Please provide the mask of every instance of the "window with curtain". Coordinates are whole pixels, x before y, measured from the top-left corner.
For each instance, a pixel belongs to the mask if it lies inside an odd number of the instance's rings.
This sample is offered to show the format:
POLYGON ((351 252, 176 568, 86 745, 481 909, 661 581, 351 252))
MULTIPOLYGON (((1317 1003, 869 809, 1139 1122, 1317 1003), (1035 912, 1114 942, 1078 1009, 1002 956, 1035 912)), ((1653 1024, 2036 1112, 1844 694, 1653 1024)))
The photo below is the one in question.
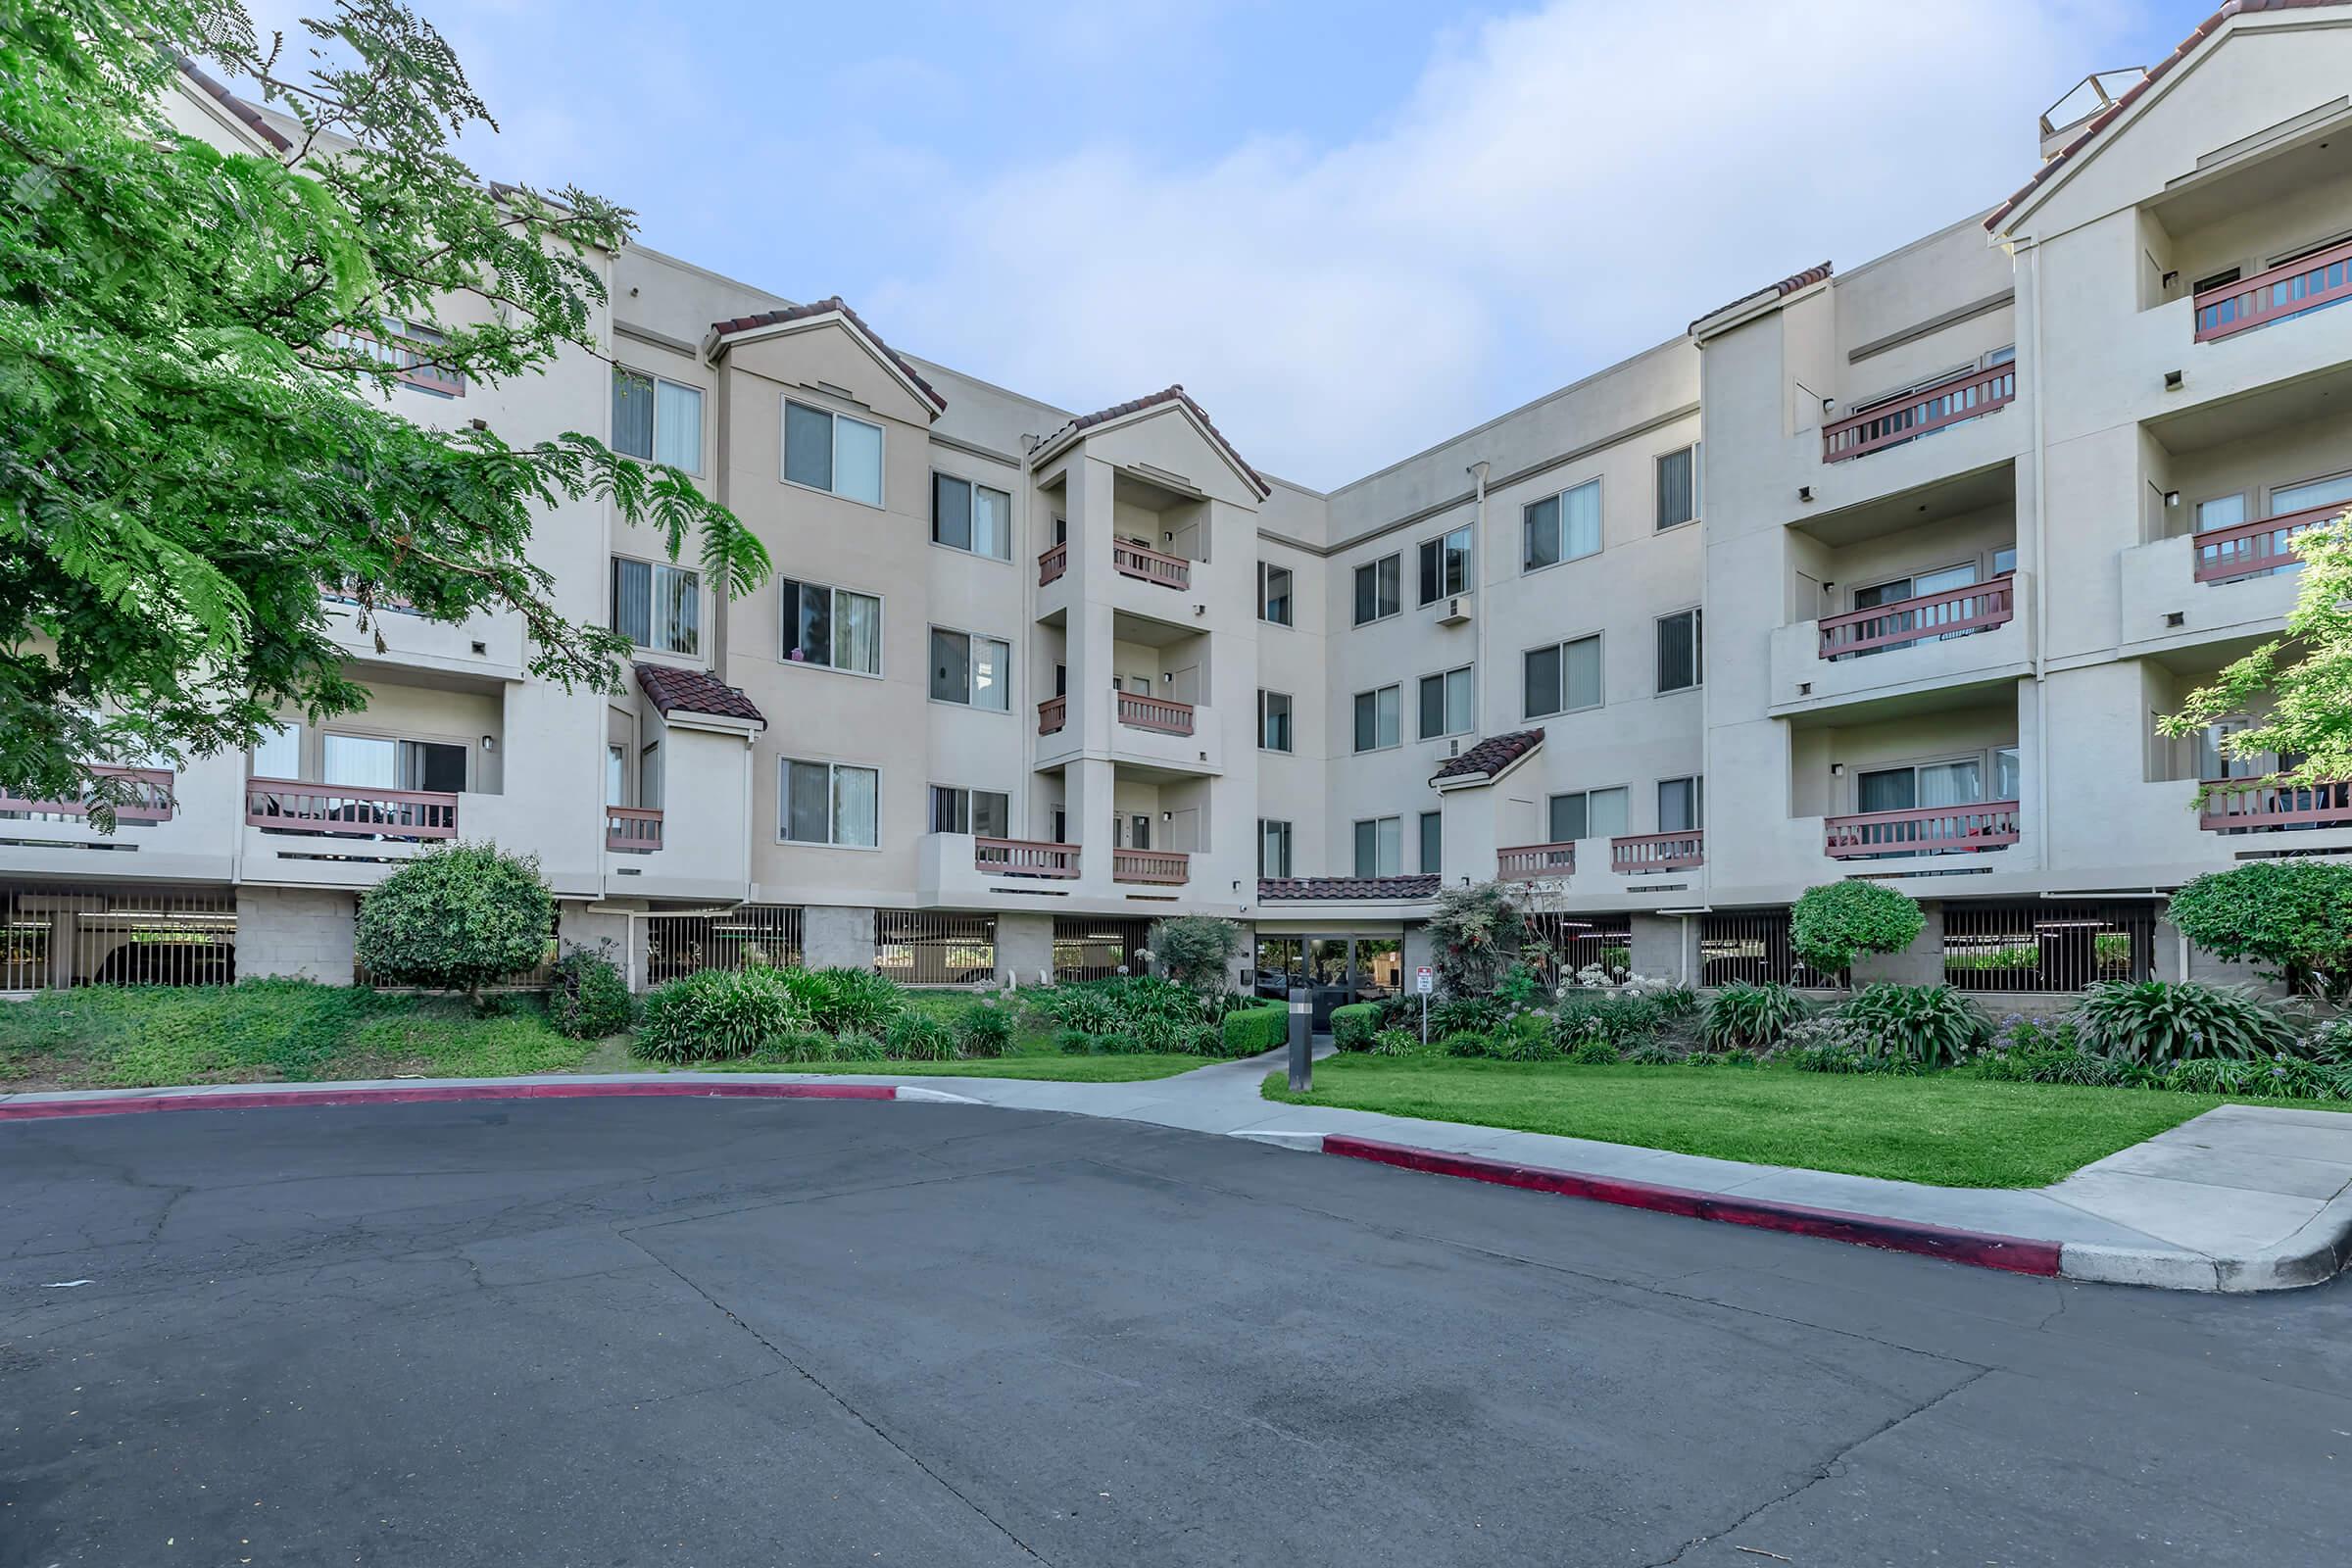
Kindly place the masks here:
POLYGON ((878 597, 817 583, 786 578, 781 580, 781 657, 787 662, 872 675, 880 673, 882 602, 878 597))
POLYGON ((931 832, 967 834, 1001 839, 1008 835, 1009 798, 1007 793, 936 785, 931 786, 931 832))
POLYGON ((1599 479, 1592 479, 1554 496, 1528 504, 1523 510, 1523 570, 1535 570, 1566 561, 1597 554, 1602 546, 1599 479))
POLYGON ((400 743, 390 738, 328 734, 322 737, 321 781, 326 784, 374 789, 400 789, 400 743))
POLYGON ((1549 843, 1565 843, 1587 838, 1613 837, 1628 833, 1629 792, 1624 786, 1552 795, 1547 801, 1549 843))
POLYGON ((1260 749, 1287 754, 1293 751, 1293 699, 1291 695, 1259 689, 1260 749))
POLYGON ((1419 870, 1426 875, 1442 872, 1443 837, 1443 823, 1442 812, 1433 810, 1419 813, 1419 870))
POLYGON ((691 656, 699 652, 699 572, 664 563, 651 563, 616 557, 612 559, 612 629, 638 647, 691 656))
POLYGON ((783 759, 779 837, 787 842, 867 848, 877 844, 878 771, 846 764, 783 759))
POLYGON ((1399 817, 1391 816, 1377 819, 1358 820, 1354 824, 1354 875, 1360 878, 1394 876, 1400 873, 1401 824, 1399 817))
POLYGON ((1662 833, 1694 832, 1702 826, 1703 783, 1697 776, 1660 780, 1657 786, 1658 831, 1662 833))
POLYGON ((883 504, 883 432, 881 426, 786 399, 784 478, 789 481, 875 506, 883 504))
POLYGON ((298 723, 282 724, 270 733, 251 752, 250 773, 252 777, 292 781, 301 779, 302 726, 298 723))
POLYGON ((1465 666, 1450 671, 1421 677, 1418 689, 1418 735, 1423 740, 1469 733, 1475 726, 1473 667, 1465 666))
POLYGON ((933 541, 944 546, 1001 560, 1010 560, 1010 497, 1007 493, 948 474, 933 473, 934 504, 933 541))
POLYGON ((1355 567, 1353 577, 1353 624, 1360 625, 1398 613, 1400 610, 1401 556, 1392 555, 1355 567))
POLYGON ((703 394, 700 389, 640 372, 617 368, 613 374, 612 449, 623 454, 663 464, 693 474, 701 473, 703 394))
POLYGON ((1693 445, 1656 459, 1656 528, 1661 530, 1692 520, 1698 516, 1699 446, 1693 445))
POLYGON ((1524 655, 1524 716, 1531 718, 1601 706, 1602 698, 1601 637, 1596 633, 1557 645, 1530 650, 1524 655))
POLYGON ((956 703, 995 711, 1009 711, 1009 644, 1002 640, 933 626, 930 633, 930 696, 937 701, 956 703))
POLYGON ((1661 695, 1697 687, 1702 679, 1701 611, 1694 609, 1659 618, 1656 623, 1656 689, 1661 695))
POLYGON ((1293 876, 1293 823, 1283 820, 1259 819, 1259 850, 1257 874, 1262 877, 1285 878, 1293 876))
POLYGON ((1419 546, 1419 604, 1425 606, 1440 599, 1469 593, 1472 584, 1471 564, 1473 530, 1469 524, 1464 524, 1436 539, 1425 541, 1419 546))
POLYGON ((1399 687, 1392 685, 1372 691, 1359 693, 1354 696, 1354 750, 1361 753, 1399 745, 1399 687))
POLYGON ((1266 622, 1288 626, 1293 624, 1293 605, 1294 575, 1291 569, 1264 563, 1258 563, 1259 618, 1266 622))
POLYGON ((624 745, 608 743, 605 787, 607 806, 612 807, 626 807, 627 749, 624 745))

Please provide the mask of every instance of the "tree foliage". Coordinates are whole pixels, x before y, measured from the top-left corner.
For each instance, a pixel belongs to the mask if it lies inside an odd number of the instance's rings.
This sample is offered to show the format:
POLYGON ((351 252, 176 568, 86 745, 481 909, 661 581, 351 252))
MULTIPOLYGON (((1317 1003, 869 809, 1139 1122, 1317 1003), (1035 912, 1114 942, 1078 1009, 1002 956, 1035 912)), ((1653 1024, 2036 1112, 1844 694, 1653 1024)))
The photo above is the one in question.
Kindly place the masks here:
POLYGON ((478 1000, 484 987, 537 967, 546 957, 557 912, 534 857, 503 854, 493 845, 449 844, 414 858, 389 875, 362 900, 355 937, 357 959, 374 978, 392 983, 463 991, 478 1000))
POLYGON ((1147 935, 1147 949, 1171 979, 1197 992, 1216 992, 1226 989, 1229 965, 1242 950, 1243 933, 1234 922, 1209 915, 1181 915, 1156 920, 1147 935))
POLYGON ((2168 905, 2167 918, 2199 948, 2227 959, 2249 958, 2275 965, 2270 977, 2285 980, 2293 989, 2340 999, 2352 990, 2352 865, 2301 860, 2257 860, 2194 878, 2178 890, 2168 905))
POLYGON ((1850 966, 1855 956, 1864 954, 1893 954, 1908 948, 1924 929, 1924 914, 1917 903, 1906 895, 1878 883, 1848 880, 1809 888, 1797 900, 1791 909, 1791 946, 1797 956, 1811 969, 1833 978, 1850 966))
POLYGON ((1432 947, 1432 964, 1437 993, 1449 999, 1492 996, 1512 964, 1526 960, 1531 949, 1541 949, 1541 938, 1529 915, 1525 884, 1492 881, 1442 889, 1426 928, 1432 947))
POLYGON ((366 705, 332 636, 322 591, 355 599, 362 631, 381 604, 449 623, 506 611, 521 618, 535 675, 609 689, 627 646, 609 630, 568 620, 552 606, 553 577, 525 554, 534 521, 561 503, 598 501, 658 533, 673 557, 696 541, 703 571, 726 592, 748 592, 768 570, 759 541, 680 472, 619 457, 582 433, 514 446, 448 405, 437 428, 384 353, 395 335, 436 374, 488 384, 603 357, 604 259, 631 236, 632 215, 587 192, 486 185, 453 149, 469 126, 496 127, 445 41, 396 0, 340 0, 297 47, 261 43, 235 0, 0 0, 0 788, 35 798, 111 797, 86 764, 107 760, 162 764, 255 744, 283 710, 318 718, 366 705), (226 152, 173 129, 162 115, 184 56, 201 56, 233 85, 298 122, 291 148, 226 152))

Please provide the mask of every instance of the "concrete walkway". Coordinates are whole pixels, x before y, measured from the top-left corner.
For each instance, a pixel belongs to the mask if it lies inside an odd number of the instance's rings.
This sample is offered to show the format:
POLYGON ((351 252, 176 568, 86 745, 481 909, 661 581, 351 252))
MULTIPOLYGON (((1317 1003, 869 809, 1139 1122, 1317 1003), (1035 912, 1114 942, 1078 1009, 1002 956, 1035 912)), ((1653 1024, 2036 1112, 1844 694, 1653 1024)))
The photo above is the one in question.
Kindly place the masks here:
MULTIPOLYGON (((715 1081, 900 1085, 909 1099, 952 1098, 991 1105, 1121 1119, 1314 1150, 1332 1134, 1766 1203, 1781 1203, 2060 1246, 2065 1277, 2197 1291, 2252 1292, 2313 1284, 2334 1276, 2352 1250, 2352 1113, 2225 1105, 2039 1190, 1955 1189, 1796 1168, 1750 1164, 1614 1144, 1340 1108, 1286 1105, 1262 1099, 1259 1085, 1282 1058, 1277 1053, 1143 1083, 1078 1083, 980 1077, 822 1074, 710 1074, 715 1081)), ((65 1102, 267 1094, 297 1100, 384 1089, 486 1085, 486 1081, 407 1079, 367 1083, 68 1092, 0 1096, 0 1106, 65 1102)), ((514 1084, 677 1083, 695 1074, 546 1075, 489 1082, 514 1084)))

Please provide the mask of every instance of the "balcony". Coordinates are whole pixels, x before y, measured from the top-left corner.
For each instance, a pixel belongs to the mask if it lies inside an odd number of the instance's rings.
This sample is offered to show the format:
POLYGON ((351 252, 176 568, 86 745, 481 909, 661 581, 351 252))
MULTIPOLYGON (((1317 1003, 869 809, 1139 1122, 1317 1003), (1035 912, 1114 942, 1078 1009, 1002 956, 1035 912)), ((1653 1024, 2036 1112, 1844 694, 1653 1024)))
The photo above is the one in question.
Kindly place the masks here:
POLYGON ((2319 507, 2190 536, 2196 553, 2194 579, 2200 583, 2226 582, 2297 565, 2301 563, 2291 547, 2291 540, 2309 529, 2343 517, 2347 508, 2340 502, 2319 507))
POLYGON ((1189 857, 1187 853, 1115 848, 1112 853, 1112 878, 1114 882, 1162 886, 1183 886, 1189 879, 1189 857))
POLYGON ((2313 255, 2194 295, 2194 342, 2212 342, 2302 316, 2352 299, 2352 242, 2344 242, 2313 255))
POLYGON ((2311 785, 2288 785, 2216 779, 2205 783, 2206 793, 2198 823, 2207 832, 2233 833, 2352 826, 2352 783, 2339 782, 2311 785))
POLYGON ((1992 412, 2013 400, 2016 394, 2016 368, 2013 362, 1966 371, 1894 400, 1881 403, 1822 427, 1822 460, 1826 463, 1842 462, 1906 443, 1992 412))
POLYGON ((1039 572, 1038 583, 1041 588, 1060 578, 1066 573, 1068 561, 1067 541, 1054 543, 1038 557, 1039 572))
POLYGON ((248 779, 245 794, 245 825, 265 831, 401 842, 454 839, 457 835, 457 795, 451 793, 356 788, 265 778, 248 779))
POLYGON ((1038 703, 1038 734, 1042 736, 1057 733, 1065 727, 1067 720, 1067 700, 1065 696, 1058 695, 1038 703))
POLYGON ((1825 817, 1825 855, 1840 859, 1975 853, 2002 848, 2019 842, 2019 802, 2006 801, 1825 817))
POLYGON ((1079 847, 1070 844, 977 837, 973 841, 973 863, 976 871, 992 876, 1074 879, 1079 876, 1079 847))
POLYGON ((607 807, 607 848, 611 853, 651 854, 662 848, 662 811, 658 808, 607 807))
POLYGON ((1630 875, 1693 868, 1704 864, 1704 830, 1614 837, 1611 841, 1611 870, 1618 875, 1630 875))
POLYGON ((1833 661, 1899 648, 1963 633, 1987 630, 2009 623, 2015 612, 2013 578, 2005 575, 1994 580, 1902 600, 1819 620, 1819 659, 1833 661))
POLYGON ((1116 698, 1116 716, 1120 724, 1164 734, 1189 737, 1195 733, 1195 710, 1192 705, 1164 699, 1120 691, 1116 698))
POLYGON ((1575 842, 1565 842, 1505 848, 1497 850, 1497 877, 1501 880, 1564 879, 1573 876, 1575 871, 1575 842))
POLYGON ((1112 543, 1112 565, 1117 572, 1147 582, 1180 591, 1189 590, 1191 562, 1182 557, 1166 554, 1127 541, 1114 539, 1112 543))
MULTIPOLYGON (((95 776, 123 780, 124 798, 113 808, 117 823, 154 823, 172 820, 175 810, 174 776, 172 770, 95 764, 89 769, 95 776)), ((19 813, 33 817, 88 817, 93 803, 89 797, 73 800, 40 800, 0 793, 0 812, 19 813)))

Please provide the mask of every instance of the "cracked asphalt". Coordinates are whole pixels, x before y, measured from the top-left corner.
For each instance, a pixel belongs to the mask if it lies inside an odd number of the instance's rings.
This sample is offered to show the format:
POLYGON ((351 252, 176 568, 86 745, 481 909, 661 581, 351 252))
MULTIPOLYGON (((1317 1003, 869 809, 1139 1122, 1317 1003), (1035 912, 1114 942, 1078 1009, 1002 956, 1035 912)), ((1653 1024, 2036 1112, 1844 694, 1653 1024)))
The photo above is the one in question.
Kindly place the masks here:
POLYGON ((1965 1565, 2338 1564, 2352 1558, 2352 1289, 2215 1299, 2034 1280, 1100 1119, 917 1103, 612 1100, 172 1113, 0 1125, 0 1564, 847 1565, 1161 1564, 1965 1565))

